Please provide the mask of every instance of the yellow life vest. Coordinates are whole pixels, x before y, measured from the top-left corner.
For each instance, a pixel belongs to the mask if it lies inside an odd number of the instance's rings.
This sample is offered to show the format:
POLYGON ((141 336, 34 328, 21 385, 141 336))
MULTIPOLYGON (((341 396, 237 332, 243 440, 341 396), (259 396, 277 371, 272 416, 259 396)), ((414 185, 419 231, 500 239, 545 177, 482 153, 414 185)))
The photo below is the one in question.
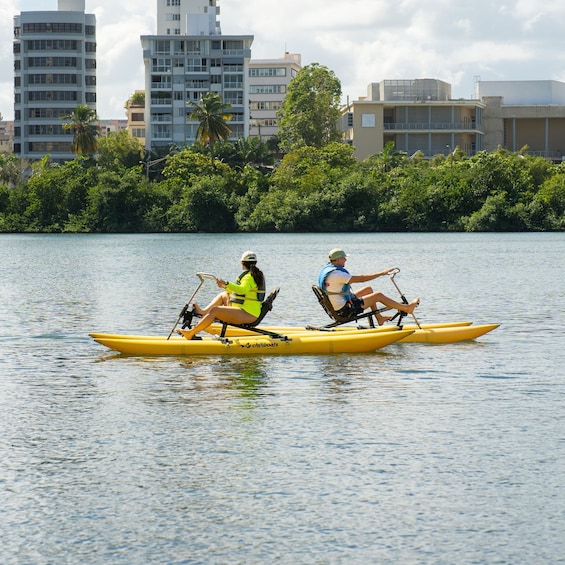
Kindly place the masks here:
POLYGON ((259 316, 261 309, 261 305, 265 296, 265 288, 259 289, 255 281, 249 271, 243 271, 235 283, 228 282, 225 288, 230 294, 229 298, 230 304, 237 305, 247 312, 254 316, 259 316))

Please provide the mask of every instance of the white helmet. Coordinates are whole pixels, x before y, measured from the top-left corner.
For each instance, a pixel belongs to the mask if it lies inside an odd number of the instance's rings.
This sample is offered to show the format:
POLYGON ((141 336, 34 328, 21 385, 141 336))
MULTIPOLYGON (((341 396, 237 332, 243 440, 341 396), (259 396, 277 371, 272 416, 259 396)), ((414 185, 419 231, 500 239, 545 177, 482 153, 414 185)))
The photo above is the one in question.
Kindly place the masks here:
POLYGON ((255 252, 251 251, 248 251, 244 252, 241 258, 241 262, 257 262, 257 256, 255 252))

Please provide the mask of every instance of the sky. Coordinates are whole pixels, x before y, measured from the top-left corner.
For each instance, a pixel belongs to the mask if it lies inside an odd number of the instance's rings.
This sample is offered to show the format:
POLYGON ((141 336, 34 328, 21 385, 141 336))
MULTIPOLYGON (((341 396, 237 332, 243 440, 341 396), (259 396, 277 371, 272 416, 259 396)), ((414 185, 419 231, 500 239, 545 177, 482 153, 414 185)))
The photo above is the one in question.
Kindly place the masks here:
MULTIPOLYGON (((252 59, 281 58, 285 52, 302 54, 302 66, 316 62, 332 71, 341 82, 343 102, 366 96, 368 83, 388 79, 436 78, 452 84, 452 98, 474 98, 477 80, 557 80, 565 82, 565 56, 563 28, 565 24, 565 2, 561 0, 475 0, 468 2, 461 0, 309 0, 219 0, 221 29, 224 35, 253 35, 252 59)), ((156 34, 156 0, 86 0, 86 13, 95 13, 97 20, 97 111, 101 119, 125 119, 124 104, 134 91, 144 88, 144 72, 140 36, 156 34)), ((4 16, 0 22, 0 112, 6 120, 13 120, 13 16, 24 10, 57 10, 57 0, 0 0, 0 12, 4 16)))

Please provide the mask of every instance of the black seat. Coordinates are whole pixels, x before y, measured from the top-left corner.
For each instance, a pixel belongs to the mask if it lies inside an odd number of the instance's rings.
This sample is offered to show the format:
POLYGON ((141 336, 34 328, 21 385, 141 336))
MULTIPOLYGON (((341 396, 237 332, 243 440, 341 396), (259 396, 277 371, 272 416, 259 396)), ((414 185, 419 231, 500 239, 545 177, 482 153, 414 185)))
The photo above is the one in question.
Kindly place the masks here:
POLYGON ((270 291, 270 292, 261 305, 261 311, 259 316, 254 322, 246 324, 234 324, 221 321, 222 325, 222 329, 220 335, 221 338, 225 337, 225 333, 228 326, 230 326, 252 331, 259 334, 266 335, 277 338, 281 338, 285 337, 278 333, 257 327, 268 313, 272 310, 274 301, 280 290, 278 287, 270 291))
MULTIPOLYGON (((375 314, 388 310, 388 308, 383 308, 376 310, 371 310, 367 312, 362 312, 358 314, 352 314, 349 316, 342 316, 335 310, 326 292, 316 285, 312 285, 312 289, 323 309, 333 321, 332 323, 321 327, 327 329, 351 322, 357 322, 363 319, 367 319, 371 328, 375 328, 375 314)), ((400 311, 391 318, 394 319, 399 318, 397 324, 400 328, 402 319, 406 314, 400 311)))

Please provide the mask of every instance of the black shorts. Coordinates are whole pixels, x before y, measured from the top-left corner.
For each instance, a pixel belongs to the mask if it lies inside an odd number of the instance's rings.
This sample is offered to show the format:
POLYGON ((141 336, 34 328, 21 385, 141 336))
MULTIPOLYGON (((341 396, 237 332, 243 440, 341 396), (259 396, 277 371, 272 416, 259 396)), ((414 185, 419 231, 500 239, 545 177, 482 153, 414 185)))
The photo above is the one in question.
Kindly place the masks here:
POLYGON ((337 315, 342 318, 349 318, 361 314, 364 310, 364 305, 363 300, 358 298, 354 297, 347 302, 343 307, 336 312, 337 315))

